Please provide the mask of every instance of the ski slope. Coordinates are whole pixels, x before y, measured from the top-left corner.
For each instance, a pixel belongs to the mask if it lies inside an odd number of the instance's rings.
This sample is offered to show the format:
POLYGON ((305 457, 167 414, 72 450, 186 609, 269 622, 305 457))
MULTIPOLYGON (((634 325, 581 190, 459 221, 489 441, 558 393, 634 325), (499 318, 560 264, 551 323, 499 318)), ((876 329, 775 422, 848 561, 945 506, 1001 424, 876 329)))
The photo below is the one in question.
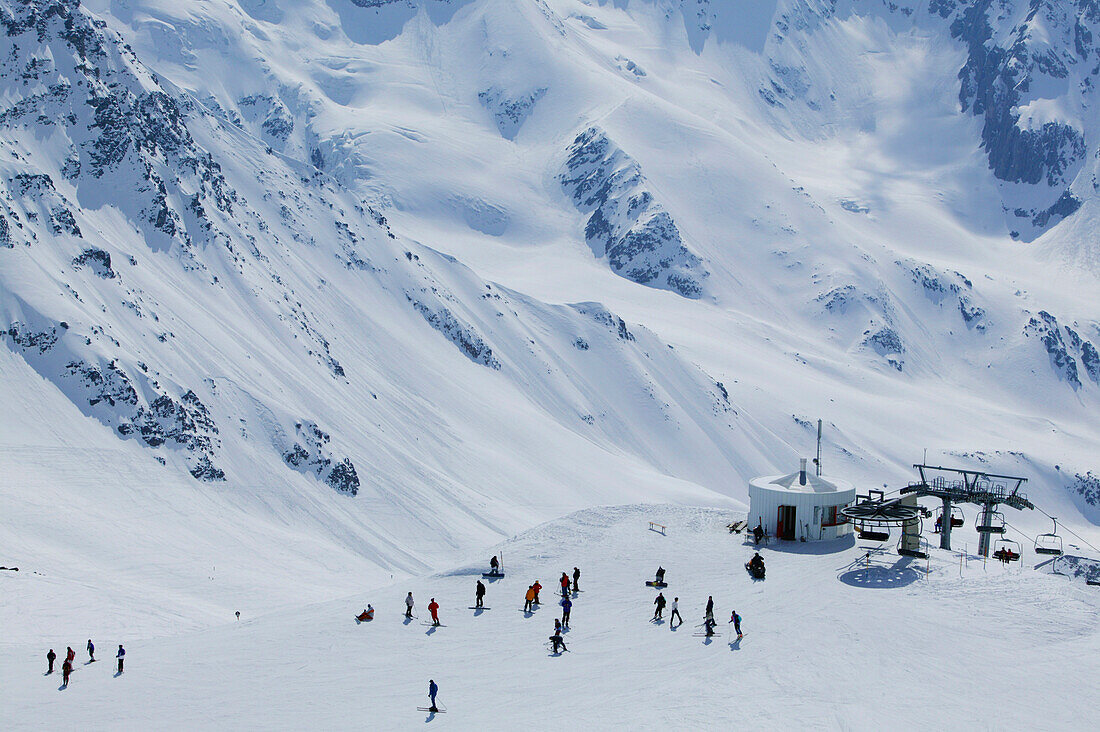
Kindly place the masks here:
MULTIPOLYGON (((1083 729, 1093 715, 1100 667, 1100 592, 1031 568, 1038 561, 1028 549, 1021 563, 1005 567, 937 549, 928 563, 897 558, 892 543, 784 544, 763 547, 768 579, 754 583, 741 566, 753 552, 744 538, 725 531, 733 512, 668 505, 630 505, 585 510, 531 529, 451 570, 363 591, 338 600, 281 611, 242 604, 240 623, 228 611, 222 621, 203 630, 178 631, 167 620, 157 634, 140 640, 91 633, 104 657, 121 641, 127 648, 126 674, 115 679, 112 660, 83 666, 85 633, 28 632, 19 624, 5 632, 0 688, 8 729, 35 729, 44 723, 87 728, 241 729, 372 728, 557 729, 564 723, 591 729, 779 729, 984 728, 1083 729), (576 565, 583 570, 564 655, 551 656, 545 644, 559 610, 554 603, 556 578, 576 565), (660 563, 667 571, 666 599, 679 596, 683 627, 651 623, 655 591, 643 585, 660 563), (59 677, 43 678, 45 647, 63 652, 68 643, 78 649, 78 663, 68 690, 58 691, 59 677), (490 553, 504 552, 506 577, 489 583, 485 612, 472 612, 473 589, 490 553), (696 635, 708 594, 714 597, 720 634, 709 641, 696 635), (543 605, 529 615, 522 612, 523 594, 535 579, 543 584, 543 605), (423 714, 428 678, 435 678, 446 714, 423 714), (732 642, 725 622, 733 608, 742 616, 743 641, 732 642), (420 619, 404 622, 402 597, 412 590, 420 619), (440 603, 441 628, 423 625, 432 596, 440 603), (377 609, 375 621, 356 625, 353 617, 369 602, 377 609), (649 519, 667 525, 666 536, 647 530, 649 519), (873 549, 869 567, 860 559, 873 549)), ((73 615, 95 628, 96 615, 61 601, 25 609, 54 628, 73 615)), ((38 577, 23 574, 3 579, 6 597, 22 603, 38 577)), ((964 527, 955 536, 960 545, 974 532, 964 527)))

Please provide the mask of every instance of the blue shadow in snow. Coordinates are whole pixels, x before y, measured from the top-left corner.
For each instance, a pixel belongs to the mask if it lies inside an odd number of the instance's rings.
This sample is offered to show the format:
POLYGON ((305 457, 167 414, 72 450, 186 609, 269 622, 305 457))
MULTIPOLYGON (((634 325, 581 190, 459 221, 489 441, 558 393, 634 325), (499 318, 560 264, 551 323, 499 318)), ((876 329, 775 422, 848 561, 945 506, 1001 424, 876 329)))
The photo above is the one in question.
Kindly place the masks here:
POLYGON ((919 579, 920 573, 910 565, 910 558, 904 558, 890 567, 876 565, 856 567, 838 575, 838 579, 849 586, 872 589, 890 589, 908 586, 919 579))

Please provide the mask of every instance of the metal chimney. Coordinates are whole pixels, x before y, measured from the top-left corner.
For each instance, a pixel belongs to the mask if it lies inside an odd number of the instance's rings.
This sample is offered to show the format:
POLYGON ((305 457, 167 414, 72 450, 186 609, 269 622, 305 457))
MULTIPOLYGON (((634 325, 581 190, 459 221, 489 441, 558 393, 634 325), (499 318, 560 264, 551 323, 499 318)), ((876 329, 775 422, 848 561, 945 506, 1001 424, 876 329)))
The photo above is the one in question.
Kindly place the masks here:
POLYGON ((807 482, 807 458, 801 458, 800 461, 799 484, 804 486, 807 482))

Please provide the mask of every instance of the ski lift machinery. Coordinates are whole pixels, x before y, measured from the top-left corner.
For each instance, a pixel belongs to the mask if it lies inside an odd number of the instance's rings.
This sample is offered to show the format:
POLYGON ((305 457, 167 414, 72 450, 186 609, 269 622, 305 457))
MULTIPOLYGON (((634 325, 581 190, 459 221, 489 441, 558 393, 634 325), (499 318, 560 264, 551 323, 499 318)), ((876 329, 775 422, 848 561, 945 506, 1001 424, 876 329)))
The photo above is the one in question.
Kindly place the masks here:
POLYGON ((1034 548, 1035 553, 1040 554, 1061 556, 1064 553, 1063 548, 1063 542, 1061 538, 1057 533, 1057 519, 1052 517, 1054 524, 1054 531, 1050 533, 1039 534, 1035 539, 1034 548))
POLYGON ((989 514, 987 523, 976 525, 975 529, 978 533, 995 534, 999 534, 1003 535, 1005 532, 1005 518, 1002 512, 993 509, 989 514))

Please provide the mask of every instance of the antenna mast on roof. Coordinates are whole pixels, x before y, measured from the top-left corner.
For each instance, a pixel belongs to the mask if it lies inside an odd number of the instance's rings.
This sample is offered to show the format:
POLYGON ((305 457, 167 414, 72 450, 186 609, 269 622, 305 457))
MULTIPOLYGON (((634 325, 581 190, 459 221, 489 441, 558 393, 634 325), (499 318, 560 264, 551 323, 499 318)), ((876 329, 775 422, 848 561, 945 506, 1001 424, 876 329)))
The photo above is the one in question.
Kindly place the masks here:
POLYGON ((817 455, 814 461, 816 471, 816 475, 820 476, 822 472, 821 459, 821 450, 822 428, 822 420, 819 418, 817 428, 817 455))

